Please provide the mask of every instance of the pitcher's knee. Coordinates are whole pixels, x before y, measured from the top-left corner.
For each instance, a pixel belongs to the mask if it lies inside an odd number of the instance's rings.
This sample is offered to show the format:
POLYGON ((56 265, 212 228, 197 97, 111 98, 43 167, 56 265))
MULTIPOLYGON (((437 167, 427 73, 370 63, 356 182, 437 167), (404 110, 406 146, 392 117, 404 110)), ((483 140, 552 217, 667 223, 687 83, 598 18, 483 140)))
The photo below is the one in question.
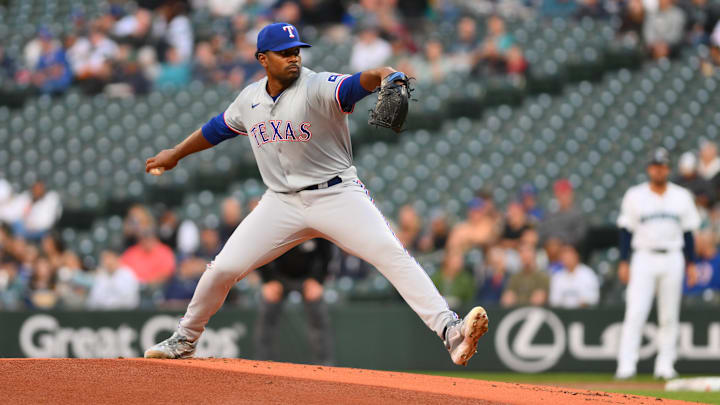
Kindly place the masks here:
POLYGON ((237 279, 241 278, 243 274, 245 274, 247 270, 241 267, 236 265, 232 265, 221 262, 216 260, 209 263, 206 268, 206 272, 211 272, 214 277, 225 282, 233 284, 237 279))

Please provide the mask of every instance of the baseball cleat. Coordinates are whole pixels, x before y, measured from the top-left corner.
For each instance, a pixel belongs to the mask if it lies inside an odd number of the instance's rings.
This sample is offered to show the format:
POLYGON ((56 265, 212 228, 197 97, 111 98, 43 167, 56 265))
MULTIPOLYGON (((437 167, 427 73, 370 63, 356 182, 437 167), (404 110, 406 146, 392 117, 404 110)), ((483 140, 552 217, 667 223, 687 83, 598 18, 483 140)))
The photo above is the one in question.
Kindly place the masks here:
POLYGON ((447 326, 444 343, 450 354, 452 360, 455 364, 466 366, 468 361, 476 352, 478 340, 488 331, 488 324, 489 322, 487 314, 483 307, 478 306, 473 308, 462 321, 457 320, 447 326))
POLYGON ((620 381, 624 381, 632 379, 636 377, 636 372, 634 371, 617 371, 615 375, 614 376, 614 380, 620 381))
POLYGON ((197 341, 191 342, 186 337, 174 332, 172 336, 146 350, 144 354, 144 358, 167 359, 182 359, 191 358, 195 352, 197 341))

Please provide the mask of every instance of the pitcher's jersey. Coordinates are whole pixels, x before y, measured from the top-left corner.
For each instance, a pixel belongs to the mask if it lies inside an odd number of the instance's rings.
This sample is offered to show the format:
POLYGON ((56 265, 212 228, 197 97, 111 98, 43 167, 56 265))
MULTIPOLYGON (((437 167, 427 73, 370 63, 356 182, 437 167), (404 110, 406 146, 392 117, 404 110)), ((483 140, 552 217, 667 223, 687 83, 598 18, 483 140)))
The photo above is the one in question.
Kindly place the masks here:
POLYGON ((700 218, 692 196, 688 190, 672 183, 667 183, 667 188, 663 195, 659 195, 651 190, 648 182, 631 187, 627 192, 623 199, 617 225, 633 233, 632 242, 633 249, 656 249, 679 250, 684 246, 683 232, 694 231, 698 229, 700 224, 700 218))
POLYGON ((274 100, 266 91, 267 77, 249 85, 242 91, 224 113, 225 124, 233 130, 248 137, 264 183, 270 189, 277 192, 291 192, 300 190, 308 186, 325 182, 336 176, 345 177, 356 177, 356 170, 352 163, 352 150, 347 117, 340 104, 338 94, 339 84, 350 76, 326 72, 318 73, 303 67, 299 78, 274 100))

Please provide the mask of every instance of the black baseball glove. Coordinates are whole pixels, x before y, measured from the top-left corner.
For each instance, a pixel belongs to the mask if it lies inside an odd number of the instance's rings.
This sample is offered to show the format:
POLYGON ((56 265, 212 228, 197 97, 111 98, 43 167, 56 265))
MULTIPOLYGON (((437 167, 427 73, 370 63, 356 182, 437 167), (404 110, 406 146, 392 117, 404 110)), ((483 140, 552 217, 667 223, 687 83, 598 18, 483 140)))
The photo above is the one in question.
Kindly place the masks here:
POLYGON ((385 77, 382 81, 378 93, 378 99, 374 109, 370 110, 369 124, 392 129, 396 132, 400 132, 408 112, 409 97, 412 90, 409 86, 409 79, 403 72, 395 72, 385 77))

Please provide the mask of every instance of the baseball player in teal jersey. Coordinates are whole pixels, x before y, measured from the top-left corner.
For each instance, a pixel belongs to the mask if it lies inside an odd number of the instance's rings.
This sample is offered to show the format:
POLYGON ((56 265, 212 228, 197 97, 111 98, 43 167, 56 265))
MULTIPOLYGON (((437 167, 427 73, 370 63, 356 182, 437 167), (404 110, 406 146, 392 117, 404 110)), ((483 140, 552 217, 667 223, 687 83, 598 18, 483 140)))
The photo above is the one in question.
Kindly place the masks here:
POLYGON ((488 329, 488 317, 483 307, 474 307, 462 321, 450 309, 426 273, 401 245, 374 204, 352 164, 352 151, 347 117, 356 103, 384 83, 394 83, 407 79, 405 75, 388 67, 373 69, 351 75, 324 72, 318 73, 302 67, 300 48, 311 46, 302 42, 296 27, 285 23, 274 23, 263 28, 258 35, 256 58, 266 71, 267 76, 243 89, 226 111, 214 118, 174 148, 162 151, 146 161, 146 171, 155 174, 171 169, 185 156, 211 147, 238 135, 246 136, 250 143, 264 183, 268 188, 258 205, 236 229, 222 250, 209 265, 201 278, 185 314, 173 336, 145 351, 145 358, 189 358, 194 354, 196 343, 209 319, 221 306, 230 288, 249 273, 306 240, 322 237, 372 264, 389 280, 419 317, 444 341, 454 363, 464 365, 475 352, 478 340, 488 329))

